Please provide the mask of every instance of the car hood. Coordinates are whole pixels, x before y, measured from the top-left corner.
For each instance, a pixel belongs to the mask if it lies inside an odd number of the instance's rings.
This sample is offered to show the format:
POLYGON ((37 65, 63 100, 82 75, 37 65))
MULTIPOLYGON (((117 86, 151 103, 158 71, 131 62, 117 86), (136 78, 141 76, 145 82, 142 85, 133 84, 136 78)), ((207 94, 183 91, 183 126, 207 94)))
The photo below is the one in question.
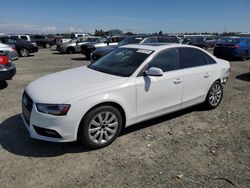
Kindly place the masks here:
POLYGON ((83 96, 89 96, 97 94, 103 91, 115 86, 119 86, 125 82, 128 79, 124 77, 120 77, 96 71, 84 66, 55 73, 49 75, 41 78, 32 82, 27 86, 25 90, 35 103, 64 103, 76 97, 83 96))

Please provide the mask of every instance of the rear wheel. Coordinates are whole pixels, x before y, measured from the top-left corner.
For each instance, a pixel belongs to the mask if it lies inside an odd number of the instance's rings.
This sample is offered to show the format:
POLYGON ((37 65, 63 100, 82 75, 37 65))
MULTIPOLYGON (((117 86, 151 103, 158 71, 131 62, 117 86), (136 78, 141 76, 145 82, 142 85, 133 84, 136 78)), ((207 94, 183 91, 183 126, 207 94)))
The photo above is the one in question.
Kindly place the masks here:
POLYGON ((242 61, 246 61, 248 58, 248 52, 246 51, 242 53, 241 58, 242 61))
POLYGON ((26 57, 29 56, 29 50, 26 48, 21 48, 19 51, 19 55, 22 57, 26 57))
POLYGON ((87 146, 95 149, 104 147, 112 143, 120 133, 121 132, 122 124, 122 117, 120 113, 115 107, 111 106, 100 106, 90 111, 83 119, 80 126, 79 131, 79 139, 87 146))
POLYGON ((217 82, 214 82, 212 86, 210 88, 207 95, 205 102, 204 102, 206 106, 210 109, 216 109, 214 108, 218 107, 222 100, 223 94, 223 87, 220 81, 215 81, 217 82))

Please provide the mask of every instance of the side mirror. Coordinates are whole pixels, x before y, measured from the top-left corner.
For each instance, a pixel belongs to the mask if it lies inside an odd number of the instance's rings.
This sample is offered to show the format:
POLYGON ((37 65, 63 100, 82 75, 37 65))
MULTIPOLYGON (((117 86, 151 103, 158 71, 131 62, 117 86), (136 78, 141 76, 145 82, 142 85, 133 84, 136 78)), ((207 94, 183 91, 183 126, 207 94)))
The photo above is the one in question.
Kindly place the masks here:
POLYGON ((163 73, 162 69, 154 67, 150 67, 152 68, 149 68, 149 70, 145 71, 145 74, 148 76, 158 76, 159 77, 163 75, 163 73))

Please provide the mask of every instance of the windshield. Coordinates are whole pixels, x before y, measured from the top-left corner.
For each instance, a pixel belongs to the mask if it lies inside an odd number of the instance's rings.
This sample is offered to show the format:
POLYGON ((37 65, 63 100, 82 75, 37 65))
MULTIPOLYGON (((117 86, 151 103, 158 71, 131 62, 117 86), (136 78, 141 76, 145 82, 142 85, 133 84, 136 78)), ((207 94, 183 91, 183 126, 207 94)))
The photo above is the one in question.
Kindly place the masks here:
POLYGON ((118 43, 118 46, 123 46, 129 44, 137 44, 141 42, 143 38, 141 37, 128 37, 130 38, 126 38, 118 43))
POLYGON ((231 43, 236 44, 240 42, 240 39, 238 38, 223 38, 218 40, 220 41, 218 42, 227 43, 231 43))
POLYGON ((110 74, 119 76, 128 77, 132 75, 136 70, 153 51, 149 50, 138 49, 132 48, 118 48, 105 56, 101 58, 92 64, 88 66, 89 68, 102 72, 110 74))

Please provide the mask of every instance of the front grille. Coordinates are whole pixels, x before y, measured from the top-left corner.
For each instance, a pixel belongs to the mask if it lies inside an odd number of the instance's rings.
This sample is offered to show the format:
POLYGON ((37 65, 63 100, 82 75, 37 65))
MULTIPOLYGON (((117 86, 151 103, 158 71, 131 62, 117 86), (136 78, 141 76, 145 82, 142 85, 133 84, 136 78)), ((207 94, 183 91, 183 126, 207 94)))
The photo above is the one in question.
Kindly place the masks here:
POLYGON ((28 96, 26 92, 24 92, 22 99, 22 107, 23 115, 29 126, 30 122, 30 118, 33 106, 33 102, 31 98, 28 96))

